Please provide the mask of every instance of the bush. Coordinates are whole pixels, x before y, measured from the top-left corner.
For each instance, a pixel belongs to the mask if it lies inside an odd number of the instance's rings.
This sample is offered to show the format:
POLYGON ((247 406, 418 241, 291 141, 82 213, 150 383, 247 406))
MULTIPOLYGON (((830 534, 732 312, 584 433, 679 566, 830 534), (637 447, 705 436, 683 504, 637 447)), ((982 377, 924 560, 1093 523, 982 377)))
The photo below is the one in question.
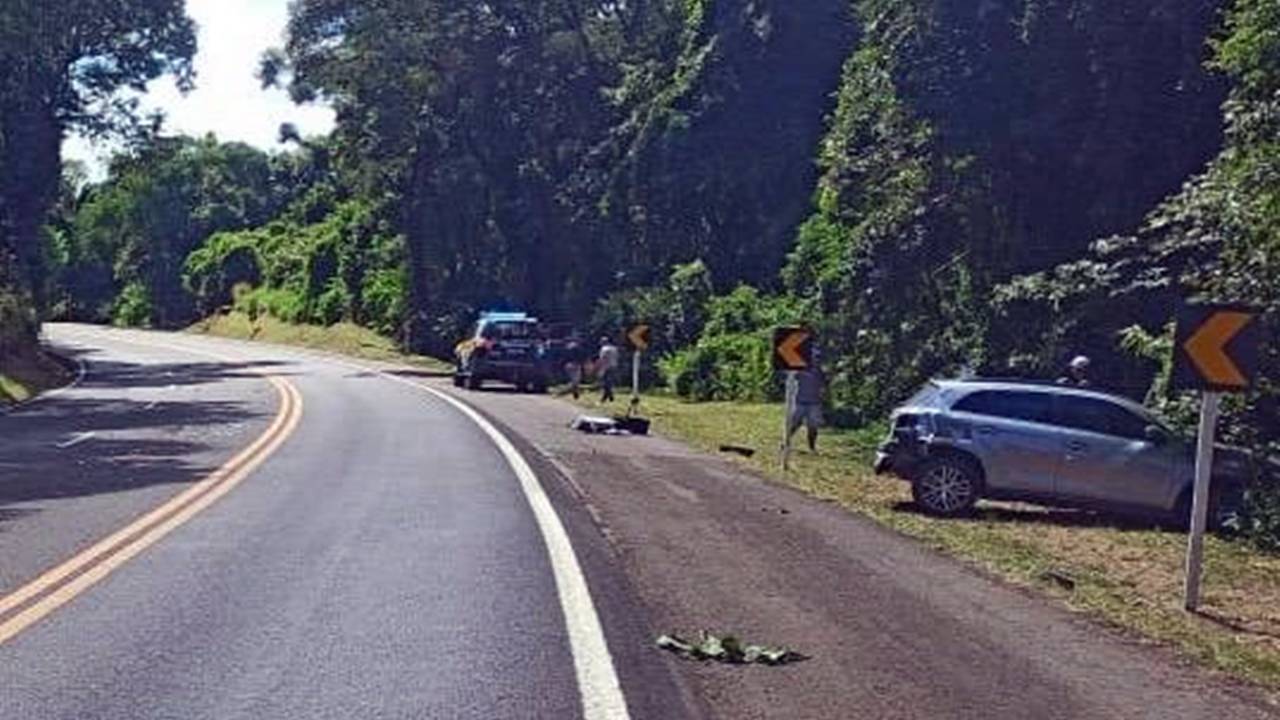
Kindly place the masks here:
POLYGON ((254 319, 262 315, 269 315, 285 322, 300 323, 306 319, 306 304, 301 294, 290 288, 250 288, 240 285, 235 293, 234 308, 254 319))
POLYGON ((362 290, 364 322, 381 334, 388 336, 397 336, 401 331, 408 305, 408 274, 401 268, 376 271, 365 277, 362 290))
POLYGON ((659 364, 667 383, 680 396, 694 400, 764 400, 777 398, 779 385, 775 380, 771 362, 771 341, 766 332, 755 332, 704 337, 694 346, 664 358, 659 364))
POLYGON ((233 302, 232 289, 241 284, 258 285, 261 281, 260 262, 257 249, 263 242, 256 231, 216 233, 188 256, 184 264, 183 277, 184 287, 194 296, 198 313, 208 314, 233 302))
POLYGON ((780 398, 781 384, 775 376, 771 362, 772 331, 776 326, 797 323, 802 315, 799 305, 793 299, 764 296, 750 286, 740 286, 731 293, 707 299, 703 311, 705 319, 700 337, 694 345, 666 357, 660 364, 664 378, 678 395, 693 400, 765 400, 780 398))
POLYGON ((332 277, 328 281, 312 306, 308 320, 328 326, 335 324, 350 317, 350 310, 352 302, 352 296, 340 278, 332 277))
POLYGON ((29 306, 23 302, 20 296, 6 291, 0 291, 0 356, 27 346, 35 345, 36 336, 34 314, 29 306))
POLYGON ((1272 552, 1280 552, 1280 477, 1264 475, 1255 479, 1245 491, 1241 510, 1233 523, 1233 529, 1260 549, 1272 552))
POLYGON ((144 327, 152 325, 153 309, 149 293, 145 285, 136 281, 126 285, 117 298, 112 311, 112 320, 115 325, 130 327, 144 327))

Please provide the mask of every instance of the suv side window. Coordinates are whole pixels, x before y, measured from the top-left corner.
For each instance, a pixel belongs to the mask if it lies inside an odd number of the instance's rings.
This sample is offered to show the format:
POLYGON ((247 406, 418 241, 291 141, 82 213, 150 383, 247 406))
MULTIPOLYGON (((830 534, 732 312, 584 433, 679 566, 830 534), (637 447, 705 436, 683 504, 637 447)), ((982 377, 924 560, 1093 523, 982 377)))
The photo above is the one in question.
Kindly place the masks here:
POLYGON ((1049 394, 1024 391, 978 391, 955 403, 954 410, 976 414, 1041 423, 1050 423, 1052 418, 1052 398, 1049 394))
POLYGON ((1070 428, 1131 439, 1144 439, 1148 421, 1119 405, 1096 398, 1069 396, 1059 396, 1058 401, 1058 421, 1063 425, 1070 428))

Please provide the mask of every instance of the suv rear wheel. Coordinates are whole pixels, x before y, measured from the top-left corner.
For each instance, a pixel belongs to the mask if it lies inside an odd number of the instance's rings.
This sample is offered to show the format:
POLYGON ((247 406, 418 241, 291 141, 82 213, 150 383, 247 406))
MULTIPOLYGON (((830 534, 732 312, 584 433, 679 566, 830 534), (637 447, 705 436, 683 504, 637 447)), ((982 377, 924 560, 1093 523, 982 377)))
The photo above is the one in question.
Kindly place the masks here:
POLYGON ((942 516, 953 516, 965 513, 972 509, 978 498, 980 489, 980 474, 973 462, 957 456, 942 456, 929 459, 915 473, 912 484, 912 492, 915 503, 927 513, 942 516))

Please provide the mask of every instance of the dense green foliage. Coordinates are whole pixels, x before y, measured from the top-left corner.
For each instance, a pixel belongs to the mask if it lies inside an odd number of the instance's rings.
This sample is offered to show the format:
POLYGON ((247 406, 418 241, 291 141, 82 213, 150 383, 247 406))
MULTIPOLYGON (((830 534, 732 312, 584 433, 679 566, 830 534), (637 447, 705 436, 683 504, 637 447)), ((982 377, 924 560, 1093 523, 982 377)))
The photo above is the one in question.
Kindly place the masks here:
POLYGON ((141 0, 124 4, 111 0, 6 0, 0 7, 0 155, 0 309, 0 348, 1 354, 8 343, 33 340, 35 311, 42 306, 46 271, 43 225, 60 192, 60 146, 65 132, 74 128, 95 135, 143 132, 147 127, 135 114, 136 101, 122 97, 117 91, 126 88, 142 90, 147 82, 166 73, 174 73, 182 86, 190 81, 196 34, 180 0, 141 0))
MULTIPOLYGON (((865 0, 856 4, 866 33, 847 66, 831 128, 818 153, 823 172, 816 196, 816 212, 802 227, 784 274, 790 291, 808 300, 835 357, 836 398, 876 416, 929 375, 970 366, 1002 373, 1026 326, 995 323, 989 309, 991 289, 1018 273, 1050 266, 1080 254, 1094 238, 1129 228, 1209 158, 1217 147, 1218 82, 1199 64, 1215 17, 1215 3, 1149 0, 1122 3, 1015 0, 970 4, 932 1, 865 0)), ((1048 353, 1040 372, 1052 372, 1074 346, 1048 353)))
POLYGON ((172 326, 195 321, 198 311, 211 309, 183 286, 183 269, 189 258, 214 233, 258 226, 278 214, 296 191, 294 157, 273 157, 243 144, 220 144, 211 138, 199 140, 181 139, 154 139, 135 153, 117 157, 107 182, 79 191, 72 182, 66 188, 75 211, 68 220, 51 224, 51 311, 55 317, 172 326))
MULTIPOLYGON (((299 322, 364 324, 418 350, 445 354, 478 308, 520 307, 611 335, 637 320, 655 325, 655 341, 644 376, 692 399, 775 398, 779 387, 767 364, 769 330, 782 322, 808 322, 822 339, 832 417, 842 422, 873 421, 930 375, 961 371, 1051 377, 1076 352, 1092 355, 1100 384, 1149 400, 1177 421, 1191 417, 1191 399, 1166 393, 1172 309, 1187 297, 1248 301, 1266 309, 1269 339, 1280 333, 1280 3, 1275 0, 646 0, 509 0, 473 4, 441 0, 299 0, 291 5, 287 44, 263 58, 262 80, 335 107, 338 125, 330 137, 303 139, 286 127, 293 150, 271 154, 209 139, 151 138, 132 144, 103 183, 86 187, 73 171, 58 185, 56 141, 68 126, 108 126, 113 90, 173 69, 185 79, 191 31, 173 3, 152 1, 138 17, 91 31, 125 33, 89 52, 61 47, 49 21, 84 23, 70 5, 44 17, 29 3, 4 6, 0 50, 28 62, 44 87, 70 88, 68 95, 40 95, 8 75, 0 92, 0 212, 6 232, 0 284, 23 299, 0 296, 0 326, 32 326, 32 299, 61 316, 174 326, 227 307, 299 322), (14 39, 33 27, 46 34, 48 49, 14 39), (14 178, 31 178, 30 191, 16 192, 14 178)), ((1280 447, 1280 342, 1267 349, 1264 387, 1230 407, 1227 437, 1244 445, 1280 447)), ((1280 511, 1257 493, 1244 529, 1279 538, 1280 511)), ((108 15, 116 5, 85 3, 108 15)))

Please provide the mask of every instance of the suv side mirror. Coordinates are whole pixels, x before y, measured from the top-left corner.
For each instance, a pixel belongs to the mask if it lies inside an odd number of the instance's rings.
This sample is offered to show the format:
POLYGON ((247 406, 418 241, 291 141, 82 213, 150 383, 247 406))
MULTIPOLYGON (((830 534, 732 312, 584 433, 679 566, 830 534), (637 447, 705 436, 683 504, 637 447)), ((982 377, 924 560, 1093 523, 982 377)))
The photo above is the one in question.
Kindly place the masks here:
POLYGON ((1156 425, 1147 425, 1144 430, 1145 437, 1152 445, 1161 446, 1167 444, 1169 438, 1166 432, 1156 425))

